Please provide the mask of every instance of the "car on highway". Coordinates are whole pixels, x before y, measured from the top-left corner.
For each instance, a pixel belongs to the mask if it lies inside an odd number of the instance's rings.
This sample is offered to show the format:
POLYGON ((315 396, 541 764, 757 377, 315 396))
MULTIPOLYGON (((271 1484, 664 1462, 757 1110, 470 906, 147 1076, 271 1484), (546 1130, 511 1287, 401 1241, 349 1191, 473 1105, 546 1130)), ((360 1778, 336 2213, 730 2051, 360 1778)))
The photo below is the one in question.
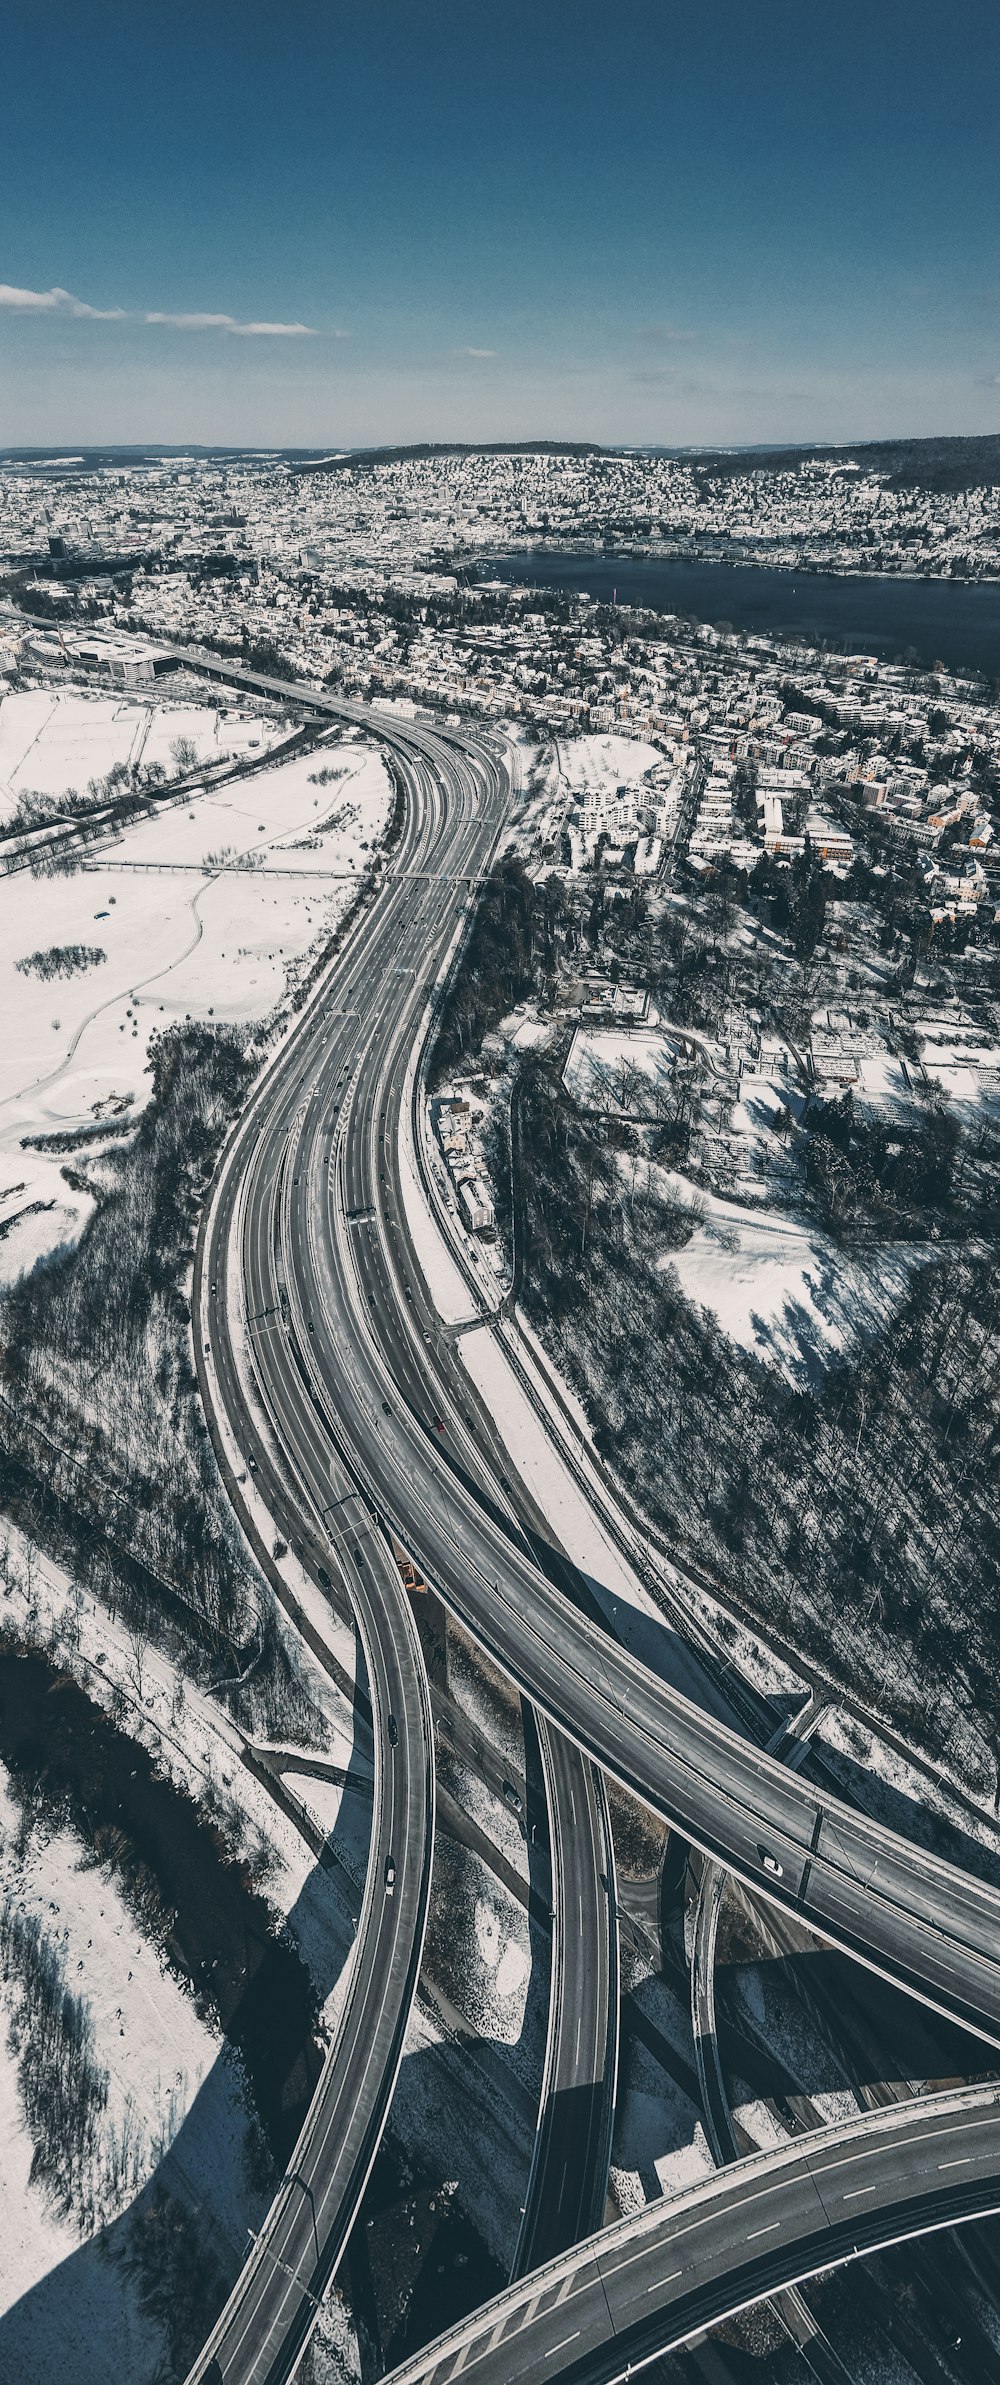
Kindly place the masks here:
POLYGON ((504 1780, 502 1793, 505 1802, 513 1812, 520 1814, 522 1810, 522 1800, 515 1786, 510 1781, 504 1780))
POLYGON ((773 1853, 765 1847, 759 1846, 758 1851, 763 1868, 773 1877, 780 1878, 784 1877, 784 1867, 773 1853))
POLYGON ((385 1891, 387 1896, 391 1896, 394 1891, 396 1876, 396 1866, 394 1857, 390 1854, 386 1859, 385 1870, 385 1891))
POLYGON ((325 1589, 329 1590, 332 1586, 331 1579, 327 1570, 322 1566, 317 1566, 317 1577, 321 1586, 325 1589))
POLYGON ((398 1742, 398 1727, 394 1715, 390 1712, 387 1722, 387 1736, 390 1747, 395 1748, 398 1742))

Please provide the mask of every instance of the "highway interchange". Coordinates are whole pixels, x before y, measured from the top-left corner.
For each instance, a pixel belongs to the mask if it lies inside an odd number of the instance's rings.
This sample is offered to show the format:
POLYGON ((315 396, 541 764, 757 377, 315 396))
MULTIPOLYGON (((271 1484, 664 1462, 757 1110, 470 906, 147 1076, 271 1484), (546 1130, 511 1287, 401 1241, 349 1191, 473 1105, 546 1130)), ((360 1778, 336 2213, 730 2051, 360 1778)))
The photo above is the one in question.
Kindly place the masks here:
MULTIPOLYGON (((295 690, 315 711, 363 723, 386 747, 401 795, 402 833, 381 882, 264 1078, 224 1156, 198 1257, 199 1367, 208 1414, 224 1418, 278 1528, 294 1538, 322 1586, 351 1600, 365 1653, 375 1744, 375 1819, 366 1893, 343 2018, 282 2191, 191 2379, 271 2385, 291 2373, 349 2232, 386 2118, 419 1969, 433 1852, 433 1734, 426 1674, 397 1556, 405 1555, 539 1713, 553 1854, 552 1996, 545 2090, 516 2271, 532 2283, 404 2372, 441 2385, 450 2375, 612 2377, 719 2314, 859 2248, 1000 2203, 1000 2130, 992 2090, 865 2116, 846 2132, 835 2164, 825 2136, 727 2170, 704 2190, 690 2227, 678 2199, 567 2253, 603 2216, 617 2043, 614 1887, 601 1770, 618 1778, 704 1851, 833 1942, 990 2040, 1000 2044, 1000 1902, 988 1889, 816 1790, 639 1666, 577 1595, 558 1549, 539 1554, 540 1521, 506 1476, 496 1443, 438 1322, 412 1246, 399 1158, 414 1095, 413 1059, 433 1025, 433 994, 508 813, 506 766, 494 747, 295 690), (752 2197, 768 2210, 760 2235, 742 2225, 752 2197), (536 2266, 550 2255, 565 2262, 550 2292, 536 2266), (692 2239, 679 2269, 666 2256, 681 2229, 692 2239)), ((210 662, 212 674, 266 687, 255 675, 210 662)))

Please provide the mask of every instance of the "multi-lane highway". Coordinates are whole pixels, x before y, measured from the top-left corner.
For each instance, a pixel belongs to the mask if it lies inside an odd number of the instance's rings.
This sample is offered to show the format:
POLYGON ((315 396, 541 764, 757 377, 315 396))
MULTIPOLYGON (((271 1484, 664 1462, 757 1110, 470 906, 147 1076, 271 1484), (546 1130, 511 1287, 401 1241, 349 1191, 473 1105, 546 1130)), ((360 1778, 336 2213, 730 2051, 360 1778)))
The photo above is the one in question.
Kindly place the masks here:
POLYGON ((553 1877, 550 2015, 538 2131, 512 2273, 521 2277, 590 2234, 603 2223, 610 2161, 617 2068, 619 2008, 618 1949, 613 1850, 607 1801, 601 1776, 572 1743, 540 1717, 538 1729, 548 1796, 553 1877))
MULTIPOLYGON (((227 1303, 221 1303, 213 1383, 276 1514, 288 1500, 287 1472, 312 1517, 307 1554, 326 1533, 356 1598, 372 1597, 366 1655, 377 1679, 397 1587, 380 1533, 336 1532, 336 1513, 350 1484, 380 1529, 387 1527, 467 1627, 554 1726, 696 1842, 800 1919, 932 2003, 1000 2043, 1000 1901, 990 1890, 818 1792, 646 1672, 551 1575, 503 1505, 484 1496, 474 1406, 446 1376, 407 1221, 399 1157, 412 1051, 428 1026, 428 994, 445 966, 457 918, 494 845, 506 801, 502 769, 457 738, 374 719, 369 724, 397 753, 407 801, 403 846, 375 907, 279 1058, 228 1158, 212 1227, 210 1273, 219 1299, 229 1233, 238 1214, 247 1290, 253 1391, 235 1364, 227 1303), (428 1366, 437 1359, 433 1406, 428 1414, 428 1366)), ((708 2193, 695 2285, 686 2285, 683 2329, 874 2239, 992 2207, 1000 2131, 991 2095, 932 2115, 914 2105, 894 2135, 883 2115, 867 2116, 839 2159, 805 2148, 727 2173, 708 2193), (767 2210, 764 2252, 743 2222, 755 2196, 767 2210)), ((493 2376, 622 2374, 596 2346, 634 2335, 637 2356, 665 2317, 663 2249, 673 2224, 668 2212, 649 2282, 644 2215, 545 2291, 522 2297, 516 2329, 496 2309, 475 2359, 493 2376), (579 2302, 571 2359, 554 2336, 563 2299, 579 2302)), ((393 1865, 416 1883, 428 1864, 428 1826, 418 1850, 414 1820, 427 1779, 426 1715, 415 1732, 386 1702, 404 1696, 402 1659, 396 1681, 372 1695, 383 1768, 375 1789, 380 1830, 388 1711, 406 1743, 393 1865)), ((258 2301, 211 2351, 221 2378, 277 2379, 288 2367, 261 2257, 258 2301), (261 2322, 271 2330, 264 2353, 244 2356, 261 2322)), ((276 2238, 301 2341, 317 2276, 294 2233, 292 2184, 276 2238)), ((373 2032, 368 2053, 360 2027, 342 2053, 370 2120, 391 2065, 373 2032)), ((412 2373, 441 2380, 474 2360, 460 2347, 412 2373)), ((341 2161, 330 2130, 321 2170, 341 2161)), ((595 1919, 580 1910, 583 1951, 595 1919)), ((407 1696, 425 1697, 415 1668, 407 1696)))
MULTIPOLYGON (((346 2021, 326 2063, 317 2104, 334 2114, 343 2077, 351 2078, 366 2148, 374 2149, 386 2113, 419 1961, 429 1872, 432 1773, 427 1687, 398 1569, 383 1537, 358 1527, 359 1504, 329 1438, 325 1379, 331 1355, 288 1253, 301 1249, 308 1163, 328 1168, 332 1122, 373 1016, 373 978, 391 1007, 396 975, 415 964, 397 962, 411 892, 445 825, 438 770, 428 770, 410 747, 405 757, 408 795, 392 893, 355 929, 304 1033, 266 1081, 227 1155, 200 1265, 197 1305, 207 1328, 199 1358, 207 1405, 219 1404, 271 1516, 307 1557, 321 1583, 342 1583, 355 1605, 374 1691, 376 1818, 365 1918, 346 2021), (240 1256, 239 1294, 226 1260, 234 1247, 240 1256)), ((532 2260, 538 2232, 547 2253, 575 2240, 603 2216, 613 2110, 617 2019, 617 1941, 610 1834, 601 1785, 576 1747, 547 1731, 543 1759, 553 1850, 553 1969, 546 2085, 518 2257, 532 2260)), ((349 2140, 313 2124, 290 2168, 317 2207, 311 2242, 296 2239, 296 2195, 281 2199, 193 2376, 262 2377, 286 2373, 316 2308, 314 2298, 338 2258, 365 2180, 349 2140)), ((508 1486, 498 1494, 481 1451, 469 1444, 469 1469, 483 1499, 500 1498, 509 1531, 519 1532, 508 1486)), ((399 1375, 427 1429, 427 1382, 406 1353, 399 1375)), ((477 781, 465 808, 492 842, 477 781)))
MULTIPOLYGON (((335 1580, 350 1599, 362 1647, 373 1730, 375 1781, 373 1839, 345 2006, 306 2123, 271 2211, 190 2379, 270 2380, 289 2375, 352 2225, 384 2126, 417 1980, 428 1904, 433 1836, 433 1735, 428 1687, 411 1610, 391 1552, 336 1457, 318 1411, 308 1333, 281 1265, 282 1224, 288 1205, 290 1132, 301 1083, 294 1062, 269 1076, 230 1147, 197 1259, 194 1313, 208 1329, 198 1340, 199 1369, 209 1415, 220 1408, 276 1523, 294 1538, 316 1574, 332 1589, 335 1580), (227 1262, 233 1243, 242 1254, 241 1290, 227 1262), (264 1425, 278 1415, 282 1454, 264 1425), (265 1217, 267 1232, 250 1230, 265 1217)), ((237 1502, 241 1493, 223 1444, 220 1449, 237 1502)))

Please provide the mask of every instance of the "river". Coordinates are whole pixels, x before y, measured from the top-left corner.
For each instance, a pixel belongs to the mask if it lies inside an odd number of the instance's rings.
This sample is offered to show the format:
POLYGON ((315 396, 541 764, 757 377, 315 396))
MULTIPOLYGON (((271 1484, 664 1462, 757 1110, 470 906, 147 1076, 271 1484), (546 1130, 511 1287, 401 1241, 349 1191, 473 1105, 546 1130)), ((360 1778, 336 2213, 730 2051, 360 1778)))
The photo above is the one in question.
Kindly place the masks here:
POLYGON ((620 602, 771 635, 792 630, 813 643, 830 642, 846 652, 870 653, 889 660, 912 656, 927 667, 940 660, 952 671, 977 670, 1000 677, 1000 582, 971 582, 817 573, 676 557, 617 557, 598 554, 535 552, 479 559, 479 576, 514 584, 588 593, 601 602, 620 602))

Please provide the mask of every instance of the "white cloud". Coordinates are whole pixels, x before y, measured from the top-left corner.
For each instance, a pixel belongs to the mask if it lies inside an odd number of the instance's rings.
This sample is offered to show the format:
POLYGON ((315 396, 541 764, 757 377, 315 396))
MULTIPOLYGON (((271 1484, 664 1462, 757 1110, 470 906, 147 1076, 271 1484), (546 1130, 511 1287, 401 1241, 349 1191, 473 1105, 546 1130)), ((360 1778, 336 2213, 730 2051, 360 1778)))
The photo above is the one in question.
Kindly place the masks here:
POLYGON ((471 346, 462 346, 455 350, 456 354, 479 360, 492 359, 497 355, 497 351, 490 348, 471 346))
MULTIPOLYGON (((127 320, 127 311, 121 307, 101 309, 84 302, 59 285, 42 292, 0 282, 0 310, 29 315, 56 315, 76 320, 118 321, 127 320)), ((182 330, 216 330, 241 337, 317 337, 313 328, 300 322, 242 321, 224 313, 147 311, 137 318, 148 325, 160 325, 182 330)), ((346 339, 350 334, 338 331, 333 336, 346 339)))
POLYGON ((96 308, 78 299, 65 289, 56 286, 47 291, 40 292, 0 283, 0 308, 19 313, 60 313, 78 319, 109 321, 123 320, 125 310, 120 308, 108 309, 96 308))
POLYGON ((159 325, 181 330, 220 330, 232 335, 252 337, 286 337, 317 336, 313 328, 299 322, 240 321, 225 313, 149 311, 144 314, 143 321, 148 325, 159 325))

